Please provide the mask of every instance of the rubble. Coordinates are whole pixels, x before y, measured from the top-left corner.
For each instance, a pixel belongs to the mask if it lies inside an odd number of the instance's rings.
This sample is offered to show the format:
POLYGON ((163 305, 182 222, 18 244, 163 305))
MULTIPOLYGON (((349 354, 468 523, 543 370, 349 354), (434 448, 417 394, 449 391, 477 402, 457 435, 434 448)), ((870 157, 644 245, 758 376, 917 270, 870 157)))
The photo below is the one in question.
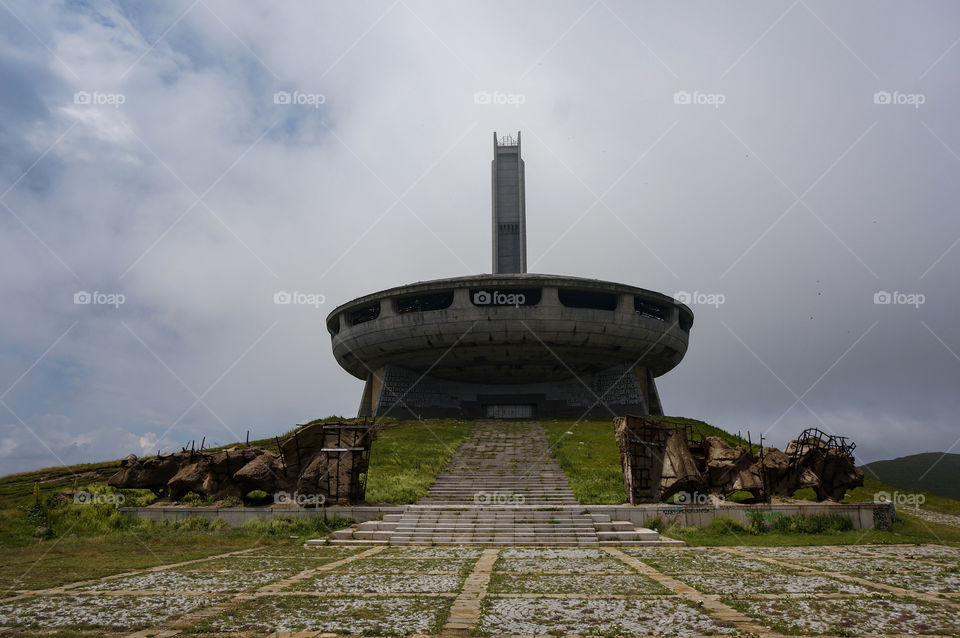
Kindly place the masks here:
POLYGON ((721 496, 738 491, 750 492, 757 501, 766 501, 772 496, 791 496, 796 490, 809 487, 815 490, 818 500, 841 500, 849 488, 863 485, 863 474, 855 465, 852 453, 855 445, 844 438, 828 435, 816 428, 807 429, 783 451, 772 447, 762 447, 757 455, 741 446, 734 446, 717 436, 694 438, 691 428, 680 428, 660 422, 656 417, 622 416, 614 418, 615 436, 619 447, 625 487, 631 504, 663 501, 681 492, 721 496))
POLYGON ((184 448, 181 452, 141 459, 132 454, 122 460, 120 471, 108 480, 108 485, 118 488, 150 489, 175 502, 190 492, 215 499, 240 498, 254 490, 260 490, 275 496, 281 493, 319 496, 323 502, 346 504, 363 501, 371 446, 379 426, 364 423, 314 423, 301 427, 283 442, 278 442, 279 453, 256 446, 239 446, 212 452, 184 448))

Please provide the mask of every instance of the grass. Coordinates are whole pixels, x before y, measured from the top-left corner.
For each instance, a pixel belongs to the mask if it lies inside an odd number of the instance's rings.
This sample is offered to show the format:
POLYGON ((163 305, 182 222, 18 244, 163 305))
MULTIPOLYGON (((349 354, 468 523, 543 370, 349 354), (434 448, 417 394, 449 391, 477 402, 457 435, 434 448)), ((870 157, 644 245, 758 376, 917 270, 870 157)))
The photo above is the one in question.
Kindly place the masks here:
MULTIPOLYGON (((6 585, 3 589, 34 589, 209 556, 261 545, 288 545, 304 538, 324 535, 351 522, 338 519, 278 517, 269 521, 253 520, 238 528, 227 528, 222 522, 193 517, 176 524, 155 523, 122 514, 111 504, 78 504, 58 494, 81 490, 100 495, 124 495, 126 505, 147 504, 155 498, 147 490, 117 490, 106 486, 105 481, 119 469, 119 461, 45 469, 0 478, 0 581, 6 585)), ((368 501, 390 503, 412 503, 427 492, 431 483, 473 426, 472 422, 436 421, 426 428, 423 424, 388 420, 372 448, 368 501)), ((273 438, 250 442, 264 448, 276 448, 273 438)))
MULTIPOLYGON (((850 491, 847 496, 842 502, 864 502, 873 501, 877 493, 884 492, 892 496, 897 493, 923 496, 923 508, 951 514, 960 515, 960 501, 935 495, 927 492, 911 492, 888 485, 870 477, 868 471, 864 481, 864 486, 850 491)), ((896 511, 909 513, 911 507, 898 503, 896 511)))
MULTIPOLYGON (((543 421, 552 453, 564 471, 579 502, 586 504, 621 504, 626 502, 619 452, 615 439, 612 419, 578 421, 543 421)), ((663 423, 679 427, 691 426, 696 441, 706 436, 717 436, 732 445, 748 446, 747 441, 741 439, 705 422, 681 417, 652 417, 663 423)))
POLYGON ((439 472, 443 469, 473 427, 473 421, 443 420, 430 420, 426 424, 419 422, 401 422, 389 425, 382 430, 372 447, 366 494, 366 501, 370 503, 409 504, 426 495, 439 472))
POLYGON ((931 523, 912 516, 899 514, 891 532, 872 530, 853 530, 840 532, 806 533, 786 533, 774 531, 756 534, 752 533, 742 525, 718 523, 705 527, 670 527, 662 530, 666 536, 683 540, 694 546, 797 546, 830 545, 895 544, 914 544, 933 543, 960 547, 960 528, 931 523))
POLYGON ((864 466, 865 473, 885 483, 899 486, 903 490, 913 492, 925 491, 934 492, 949 499, 960 499, 960 485, 955 479, 960 472, 960 454, 929 452, 902 457, 895 459, 878 461, 864 466))
POLYGON ((571 421, 548 421, 542 422, 553 455, 567 476, 575 496, 580 503, 603 504, 620 504, 626 502, 619 452, 614 436, 612 420, 606 419, 575 422, 571 421))

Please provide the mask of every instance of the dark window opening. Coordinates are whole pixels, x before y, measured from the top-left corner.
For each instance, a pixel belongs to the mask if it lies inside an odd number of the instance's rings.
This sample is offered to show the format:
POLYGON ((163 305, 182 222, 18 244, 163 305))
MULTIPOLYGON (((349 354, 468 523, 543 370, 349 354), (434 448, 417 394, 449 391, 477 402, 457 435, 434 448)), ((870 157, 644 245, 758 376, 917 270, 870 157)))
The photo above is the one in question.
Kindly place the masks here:
POLYGON ((519 234, 520 226, 519 228, 519 223, 506 223, 499 223, 499 234, 519 234))
POLYGON ((561 304, 567 307, 591 309, 604 310, 612 311, 617 309, 618 295, 609 293, 568 289, 558 289, 558 296, 561 304))
POLYGON ((454 297, 453 291, 446 291, 444 292, 434 293, 398 298, 394 300, 395 307, 397 314, 441 310, 448 308, 452 305, 454 297))
POLYGON ((654 302, 638 297, 634 297, 634 310, 643 316, 662 321, 666 321, 669 315, 670 309, 654 302))
POLYGON ((375 302, 377 303, 354 310, 349 313, 349 321, 351 325, 355 325, 374 320, 380 315, 380 302, 375 302))

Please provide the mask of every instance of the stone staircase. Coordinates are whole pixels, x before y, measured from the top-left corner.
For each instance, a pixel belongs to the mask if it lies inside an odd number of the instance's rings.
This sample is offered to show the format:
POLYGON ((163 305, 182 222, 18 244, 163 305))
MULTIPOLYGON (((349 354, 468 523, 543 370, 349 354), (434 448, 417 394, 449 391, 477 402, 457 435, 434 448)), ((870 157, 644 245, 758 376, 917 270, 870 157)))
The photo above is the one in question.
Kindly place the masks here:
POLYGON ((439 474, 427 497, 420 500, 418 504, 469 504, 481 506, 554 505, 576 505, 577 501, 562 470, 552 457, 544 430, 539 424, 496 421, 481 421, 456 453, 447 468, 439 474))
MULTIPOLYGON (((541 424, 497 421, 480 421, 446 468, 440 473, 427 496, 416 505, 408 506, 403 514, 388 514, 378 521, 368 521, 334 533, 332 543, 338 545, 415 544, 526 545, 653 545, 678 544, 673 541, 661 541, 657 532, 634 526, 630 521, 615 521, 607 514, 590 512, 577 502, 563 472, 550 453, 546 436, 541 424)), ((307 545, 324 543, 308 541, 307 545)))
POLYGON ((444 508, 440 509, 412 506, 403 514, 385 515, 382 521, 369 521, 333 533, 332 545, 429 545, 433 544, 474 545, 533 545, 564 546, 631 545, 664 545, 657 532, 644 528, 638 528, 628 521, 613 521, 608 514, 589 513, 582 507, 566 507, 551 511, 536 509, 475 508, 463 509, 444 508))

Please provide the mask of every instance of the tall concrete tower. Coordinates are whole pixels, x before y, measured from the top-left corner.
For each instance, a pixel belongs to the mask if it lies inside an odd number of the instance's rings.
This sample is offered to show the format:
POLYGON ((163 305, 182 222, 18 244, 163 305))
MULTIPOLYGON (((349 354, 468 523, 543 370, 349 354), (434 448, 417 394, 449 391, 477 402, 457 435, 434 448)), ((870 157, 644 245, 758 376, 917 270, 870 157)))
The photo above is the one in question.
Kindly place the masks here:
POLYGON ((515 139, 508 135, 498 138, 495 131, 493 135, 494 149, 494 158, 492 162, 492 269, 493 274, 508 273, 527 273, 526 255, 525 200, 524 164, 521 156, 520 132, 515 139))

